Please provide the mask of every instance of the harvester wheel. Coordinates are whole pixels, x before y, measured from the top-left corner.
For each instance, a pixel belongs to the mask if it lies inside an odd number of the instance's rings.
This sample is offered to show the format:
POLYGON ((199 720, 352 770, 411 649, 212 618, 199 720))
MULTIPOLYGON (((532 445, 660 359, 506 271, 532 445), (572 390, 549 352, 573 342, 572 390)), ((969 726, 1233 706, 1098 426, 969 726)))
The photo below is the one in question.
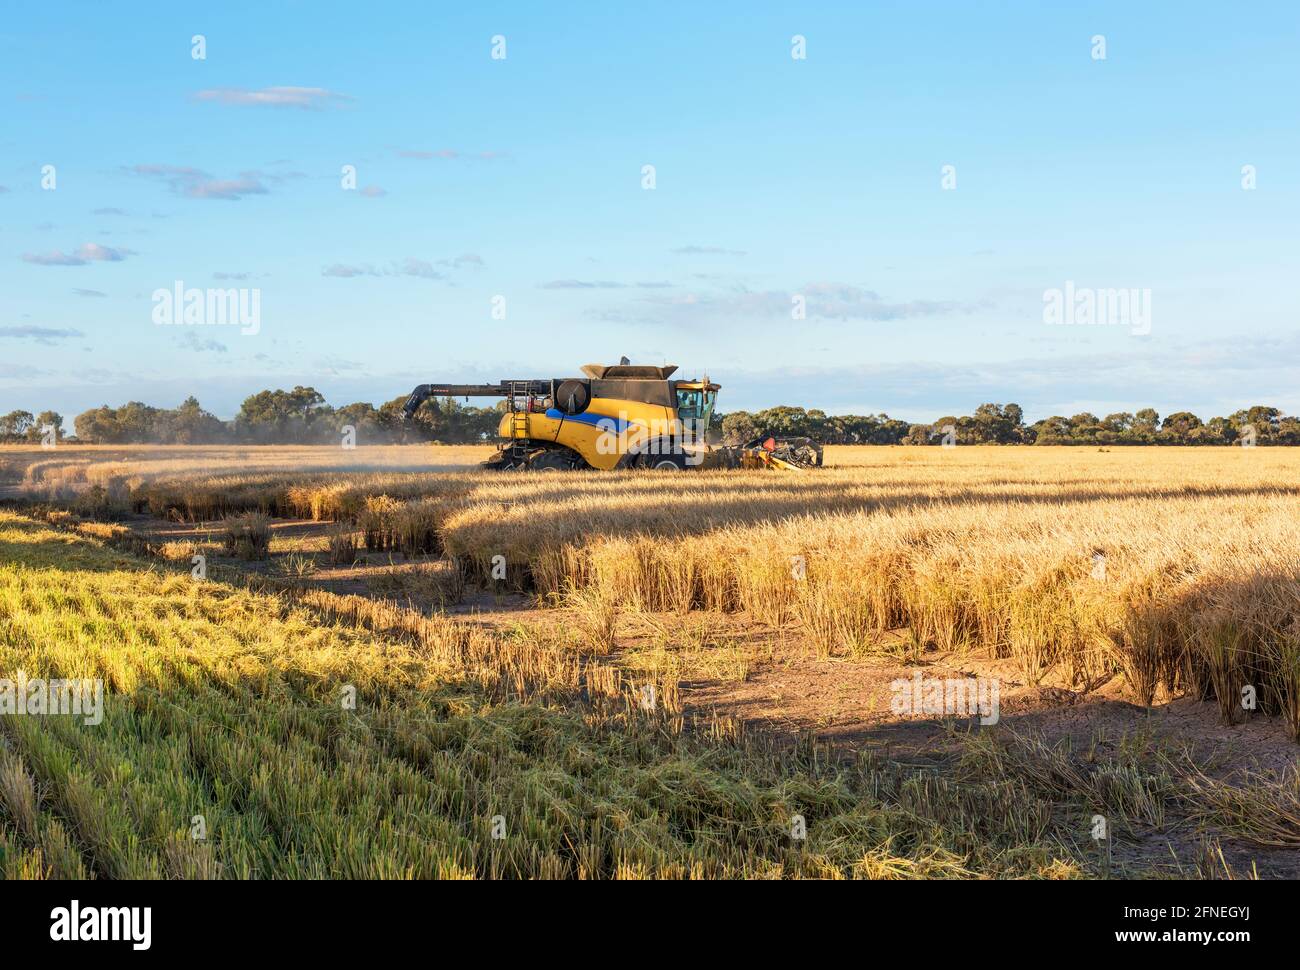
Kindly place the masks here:
POLYGON ((685 456, 680 454, 647 454, 640 457, 640 467, 661 471, 682 471, 686 469, 685 456))
POLYGON ((527 466, 527 470, 549 472, 574 470, 575 465, 573 459, 561 452, 555 451, 545 451, 531 458, 527 466))

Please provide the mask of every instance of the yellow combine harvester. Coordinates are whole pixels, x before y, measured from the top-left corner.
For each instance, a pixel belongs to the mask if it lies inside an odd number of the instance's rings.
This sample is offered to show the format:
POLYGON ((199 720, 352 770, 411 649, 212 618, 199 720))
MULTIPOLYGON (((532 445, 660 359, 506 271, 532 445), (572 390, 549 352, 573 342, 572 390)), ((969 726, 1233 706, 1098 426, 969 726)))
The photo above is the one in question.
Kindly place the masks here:
POLYGON ((480 385, 426 384, 414 388, 402 411, 408 419, 430 397, 498 396, 506 400, 499 428, 500 450, 483 465, 500 470, 545 470, 648 468, 671 471, 703 467, 808 467, 821 464, 821 449, 807 439, 788 439, 765 435, 741 448, 710 448, 706 439, 719 387, 707 379, 671 380, 678 367, 633 365, 624 360, 618 365, 583 364, 581 378, 512 380, 480 385))

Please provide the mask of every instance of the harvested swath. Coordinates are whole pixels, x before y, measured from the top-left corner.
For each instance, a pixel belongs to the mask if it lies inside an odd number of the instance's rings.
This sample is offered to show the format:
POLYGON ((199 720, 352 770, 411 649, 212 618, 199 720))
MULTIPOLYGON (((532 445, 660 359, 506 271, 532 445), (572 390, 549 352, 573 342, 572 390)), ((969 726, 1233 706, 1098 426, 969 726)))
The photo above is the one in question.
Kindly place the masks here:
POLYGON ((446 517, 459 506, 457 497, 463 490, 453 485, 445 488, 443 496, 404 501, 386 494, 365 497, 362 510, 357 518, 357 524, 361 530, 366 548, 372 551, 395 551, 407 556, 441 553, 443 549, 442 528, 446 517))
POLYGON ((132 490, 132 502, 138 509, 160 517, 202 521, 242 511, 255 511, 275 517, 307 518, 317 521, 357 521, 365 511, 365 499, 383 494, 401 502, 441 495, 452 496, 466 493, 473 481, 481 481, 482 475, 467 476, 404 473, 382 474, 351 473, 314 476, 259 475, 211 477, 143 482, 132 490))
POLYGON ((132 502, 137 511, 145 512, 156 517, 191 522, 209 521, 243 513, 258 513, 270 516, 282 516, 287 510, 287 482, 273 478, 259 477, 225 476, 192 481, 186 479, 143 482, 132 489, 132 502))
POLYGON ((357 561, 359 554, 359 550, 356 532, 344 525, 331 530, 327 537, 327 558, 330 563, 338 565, 350 565, 357 561))
POLYGON ((366 549, 370 551, 384 551, 395 547, 395 518, 402 504, 388 495, 366 496, 364 503, 364 508, 358 520, 358 524, 362 531, 363 539, 366 549))
POLYGON ((458 474, 394 474, 334 475, 289 486, 286 495, 286 514, 317 520, 358 521, 366 512, 368 499, 381 496, 400 502, 409 502, 422 499, 452 498, 468 493, 474 486, 482 483, 483 473, 458 474))
POLYGON ((716 516, 731 514, 727 496, 705 510, 693 505, 695 482, 623 501, 616 495, 596 497, 587 487, 563 497, 520 496, 513 506, 471 502, 450 517, 444 529, 447 548, 481 576, 499 554, 543 595, 590 588, 630 609, 675 610, 698 608, 743 611, 774 625, 798 620, 817 653, 867 650, 885 630, 908 625, 919 639, 947 650, 977 646, 1015 659, 1031 683, 1060 667, 1074 684, 1085 685, 1112 670, 1122 671, 1139 703, 1186 689, 1217 699, 1226 721, 1240 714, 1242 688, 1254 685, 1259 710, 1293 719, 1299 686, 1294 621, 1298 571, 1277 569, 1300 554, 1300 500, 1291 489, 1266 479, 1250 485, 1226 475, 1214 488, 1182 482, 1088 484, 1081 494, 1060 486, 1049 503, 1028 492, 1026 501, 989 500, 1008 486, 1003 482, 969 486, 959 498, 928 492, 923 503, 897 504, 887 488, 879 489, 869 511, 807 515, 718 526, 716 516))
POLYGON ((224 553, 248 561, 268 559, 272 534, 269 519, 265 516, 254 513, 227 518, 223 521, 219 535, 224 553))
POLYGON ((284 474, 420 471, 452 471, 469 467, 489 456, 494 448, 480 445, 454 446, 406 445, 364 446, 344 450, 335 445, 86 445, 60 442, 54 451, 35 445, 0 445, 0 472, 9 480, 37 481, 44 477, 65 474, 87 480, 84 473, 74 471, 75 466, 112 467, 147 478, 172 478, 196 474, 223 475, 277 472, 284 474))

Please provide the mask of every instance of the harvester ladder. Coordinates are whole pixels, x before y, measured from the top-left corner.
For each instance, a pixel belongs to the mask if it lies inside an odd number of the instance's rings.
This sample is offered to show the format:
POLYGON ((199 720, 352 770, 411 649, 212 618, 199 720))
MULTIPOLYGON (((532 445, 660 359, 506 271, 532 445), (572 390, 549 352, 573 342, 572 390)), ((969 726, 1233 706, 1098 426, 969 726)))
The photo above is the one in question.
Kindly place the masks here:
POLYGON ((511 416, 511 456, 516 460, 522 460, 527 457, 529 450, 525 442, 529 436, 529 389, 527 383, 512 381, 510 385, 509 404, 511 416), (521 397, 523 404, 519 404, 521 397))

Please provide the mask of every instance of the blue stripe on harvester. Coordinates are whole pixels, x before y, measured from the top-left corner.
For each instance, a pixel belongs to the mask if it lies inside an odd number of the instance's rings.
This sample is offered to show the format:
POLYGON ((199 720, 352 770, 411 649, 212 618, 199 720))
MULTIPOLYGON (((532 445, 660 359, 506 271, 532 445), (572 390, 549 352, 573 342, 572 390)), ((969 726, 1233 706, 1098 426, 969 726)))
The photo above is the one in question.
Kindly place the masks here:
POLYGON ((603 431, 619 434, 631 427, 634 422, 626 421, 616 417, 586 412, 575 415, 567 415, 556 408, 549 408, 546 412, 546 416, 551 419, 577 422, 594 426, 603 431))

